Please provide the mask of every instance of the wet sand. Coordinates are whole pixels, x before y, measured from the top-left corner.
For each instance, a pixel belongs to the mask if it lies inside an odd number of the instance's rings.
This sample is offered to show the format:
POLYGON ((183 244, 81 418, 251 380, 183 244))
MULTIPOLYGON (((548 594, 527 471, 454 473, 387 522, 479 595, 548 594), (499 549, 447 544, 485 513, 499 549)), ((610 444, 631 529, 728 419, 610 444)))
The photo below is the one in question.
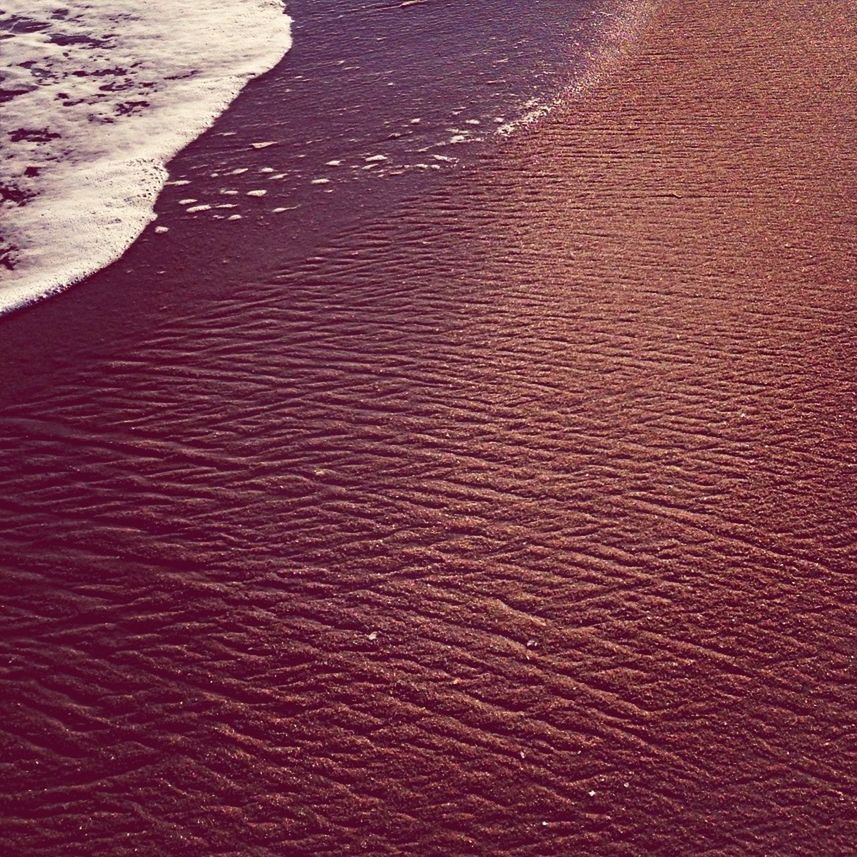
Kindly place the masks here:
POLYGON ((185 854, 844 855, 854 847, 855 779, 848 755, 853 718, 854 428, 854 28, 850 3, 664 1, 589 90, 479 163, 389 211, 330 231, 272 275, 240 281, 153 319, 77 345, 73 362, 45 347, 39 377, 22 379, 11 349, 53 313, 51 302, 7 320, 0 439, 2 507, 3 838, 13 854, 185 854))

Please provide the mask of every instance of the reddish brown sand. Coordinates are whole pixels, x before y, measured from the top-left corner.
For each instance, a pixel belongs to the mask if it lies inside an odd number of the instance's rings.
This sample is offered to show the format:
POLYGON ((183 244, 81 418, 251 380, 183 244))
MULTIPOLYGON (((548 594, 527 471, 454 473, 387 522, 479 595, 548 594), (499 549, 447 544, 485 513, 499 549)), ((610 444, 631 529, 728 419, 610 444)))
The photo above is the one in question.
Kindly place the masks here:
MULTIPOLYGON (((857 841, 853 755, 855 370, 854 361, 854 8, 852 2, 665 0, 591 90, 433 194, 325 238, 313 254, 274 276, 195 303, 120 341, 91 342, 85 358, 51 371, 0 411, 0 476, 3 480, 2 601, 4 848, 20 855, 620 855, 845 857, 857 841)), ((8 328, 14 338, 32 324, 23 316, 8 328)))

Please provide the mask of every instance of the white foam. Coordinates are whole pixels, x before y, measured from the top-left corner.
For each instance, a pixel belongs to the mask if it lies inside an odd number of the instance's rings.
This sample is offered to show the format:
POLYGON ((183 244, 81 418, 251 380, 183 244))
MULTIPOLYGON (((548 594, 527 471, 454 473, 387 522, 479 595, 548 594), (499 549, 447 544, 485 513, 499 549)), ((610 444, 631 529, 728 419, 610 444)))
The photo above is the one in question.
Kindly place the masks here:
POLYGON ((24 204, 6 198, 0 205, 4 233, 0 246, 14 266, 10 272, 0 268, 0 313, 71 285, 119 257, 153 218, 153 204, 168 176, 164 165, 185 145, 205 131, 250 79, 272 68, 291 46, 290 21, 280 0, 79 0, 72 5, 52 0, 5 0, 0 16, 18 19, 3 44, 4 88, 18 94, 0 105, 0 186, 15 191, 24 204))
POLYGON ((535 123, 550 113, 555 104, 559 102, 560 98, 555 98, 553 102, 540 102, 536 99, 531 99, 525 103, 523 114, 510 121, 503 124, 497 129, 497 133, 503 136, 510 136, 516 131, 527 126, 535 123))

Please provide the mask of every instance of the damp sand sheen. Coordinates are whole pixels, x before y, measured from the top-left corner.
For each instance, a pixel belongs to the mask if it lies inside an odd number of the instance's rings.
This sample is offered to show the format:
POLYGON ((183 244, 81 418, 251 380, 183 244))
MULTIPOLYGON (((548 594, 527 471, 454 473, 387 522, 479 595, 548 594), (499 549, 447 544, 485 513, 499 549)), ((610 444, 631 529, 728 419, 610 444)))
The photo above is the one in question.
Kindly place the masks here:
POLYGON ((506 0, 288 0, 295 44, 271 73, 252 80, 207 131, 172 158, 152 223, 113 265, 0 321, 0 851, 28 857, 464 857, 840 857, 854 853, 857 784, 849 750, 854 729, 855 429, 855 123, 853 2, 789 0, 606 3, 506 0))

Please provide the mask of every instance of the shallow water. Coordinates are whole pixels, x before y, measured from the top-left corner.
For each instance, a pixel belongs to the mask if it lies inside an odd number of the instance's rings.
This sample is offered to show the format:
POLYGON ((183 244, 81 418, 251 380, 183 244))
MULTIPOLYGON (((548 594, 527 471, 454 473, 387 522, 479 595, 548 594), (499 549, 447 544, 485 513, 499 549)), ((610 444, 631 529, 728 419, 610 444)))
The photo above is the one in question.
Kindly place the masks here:
POLYGON ((279 0, 150 0, 142 5, 124 0, 89 0, 70 7, 60 2, 28 3, 12 0, 0 11, 0 37, 4 58, 0 120, 3 129, 0 162, 0 210, 4 220, 0 237, 0 314, 72 284, 115 260, 151 221, 154 202, 166 178, 165 163, 197 136, 227 107, 248 80, 271 68, 290 47, 289 21, 279 0))
MULTIPOLYGON (((0 291, 0 313, 63 287, 115 260, 152 220, 152 208, 166 178, 164 163, 208 127, 249 79, 269 69, 290 48, 289 20, 276 0, 215 0, 204 4, 167 0, 132 8, 123 0, 96 0, 70 11, 55 3, 35 11, 13 5, 0 20, 9 61, 1 110, 7 129, 0 184, 4 189, 3 285, 0 291)), ((594 37, 611 23, 607 5, 591 1, 514 4, 499 15, 495 2, 473 2, 451 10, 435 3, 297 3, 290 4, 301 48, 256 93, 261 98, 249 126, 261 136, 248 140, 238 129, 221 130, 222 146, 207 145, 202 171, 171 176, 183 189, 165 214, 234 222, 270 202, 267 210, 282 214, 317 205, 318 196, 354 179, 368 181, 363 193, 373 193, 373 181, 455 165, 466 145, 505 135, 544 111, 587 63, 594 37)))

